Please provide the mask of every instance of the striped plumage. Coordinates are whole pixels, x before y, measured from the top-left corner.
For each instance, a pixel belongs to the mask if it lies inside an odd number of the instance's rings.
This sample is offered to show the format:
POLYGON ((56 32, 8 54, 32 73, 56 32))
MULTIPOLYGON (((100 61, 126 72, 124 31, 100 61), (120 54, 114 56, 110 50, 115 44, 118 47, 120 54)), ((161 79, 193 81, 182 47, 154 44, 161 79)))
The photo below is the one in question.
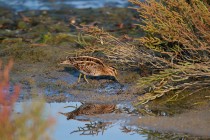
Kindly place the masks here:
MULTIPOLYGON (((101 75, 108 76, 114 76, 116 79, 117 73, 116 69, 113 68, 104 64, 100 59, 88 56, 79 56, 77 57, 67 57, 66 60, 61 63, 62 64, 68 64, 74 67, 78 70, 83 74, 86 81, 88 82, 86 78, 86 75, 97 76, 103 76, 101 75)), ((80 81, 81 74, 80 74, 78 82, 80 81)))
POLYGON ((114 112, 116 109, 116 105, 112 104, 101 104, 85 103, 87 104, 83 104, 78 108, 71 112, 65 113, 63 113, 59 112, 62 114, 68 117, 66 118, 68 119, 73 119, 77 116, 84 115, 91 115, 102 114, 106 114, 114 112))

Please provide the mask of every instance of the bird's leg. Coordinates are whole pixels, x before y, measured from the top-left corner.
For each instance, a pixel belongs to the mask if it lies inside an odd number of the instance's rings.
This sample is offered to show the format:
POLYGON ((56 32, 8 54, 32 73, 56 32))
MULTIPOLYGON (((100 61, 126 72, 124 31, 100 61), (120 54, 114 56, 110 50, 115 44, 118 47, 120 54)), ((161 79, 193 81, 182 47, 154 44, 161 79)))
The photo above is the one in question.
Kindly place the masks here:
POLYGON ((81 72, 78 79, 78 82, 79 84, 82 74, 81 72))
POLYGON ((87 79, 85 74, 84 73, 84 78, 87 83, 89 83, 87 79))

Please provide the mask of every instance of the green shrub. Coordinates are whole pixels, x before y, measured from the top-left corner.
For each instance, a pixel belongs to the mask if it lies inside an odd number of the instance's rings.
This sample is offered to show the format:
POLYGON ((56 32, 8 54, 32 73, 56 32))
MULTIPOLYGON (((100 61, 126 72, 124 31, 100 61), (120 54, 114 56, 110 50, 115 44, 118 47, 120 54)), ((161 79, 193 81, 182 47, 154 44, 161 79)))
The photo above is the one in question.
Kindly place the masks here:
POLYGON ((129 41, 125 39, 115 37, 102 29, 91 26, 82 26, 81 30, 83 35, 79 41, 79 43, 85 47, 77 51, 77 55, 91 54, 92 55, 99 51, 103 53, 105 59, 125 67, 139 67, 143 70, 146 66, 151 71, 154 69, 159 71, 154 74, 144 77, 138 80, 136 86, 140 88, 138 92, 143 94, 139 98, 140 102, 144 103, 162 96, 171 91, 180 92, 187 89, 199 89, 205 87, 209 87, 210 79, 210 20, 210 13, 206 5, 201 0, 190 0, 190 2, 186 2, 185 0, 148 0, 144 1, 134 0, 128 0, 135 5, 134 9, 139 13, 139 24, 136 24, 145 32, 145 36, 129 41), (92 37, 92 42, 86 42, 85 37, 92 37))

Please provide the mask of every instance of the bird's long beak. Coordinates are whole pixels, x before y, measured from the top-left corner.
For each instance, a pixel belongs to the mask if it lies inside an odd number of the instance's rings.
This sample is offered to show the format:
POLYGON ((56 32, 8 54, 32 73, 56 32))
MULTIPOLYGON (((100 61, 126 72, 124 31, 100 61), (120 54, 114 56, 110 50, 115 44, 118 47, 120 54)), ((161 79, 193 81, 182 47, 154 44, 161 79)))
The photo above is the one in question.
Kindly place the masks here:
POLYGON ((119 83, 120 83, 118 78, 115 76, 114 75, 115 80, 119 83))

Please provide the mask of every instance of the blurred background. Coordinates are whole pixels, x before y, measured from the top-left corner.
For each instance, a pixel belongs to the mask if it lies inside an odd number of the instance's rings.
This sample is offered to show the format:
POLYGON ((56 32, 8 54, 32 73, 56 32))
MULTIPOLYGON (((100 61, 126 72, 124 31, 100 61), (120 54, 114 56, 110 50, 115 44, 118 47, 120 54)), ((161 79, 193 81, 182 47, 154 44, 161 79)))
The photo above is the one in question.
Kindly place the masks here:
POLYGON ((0 6, 6 6, 11 8, 17 11, 34 10, 58 10, 62 8, 91 8, 110 7, 126 7, 128 4, 127 0, 8 0, 0 0, 0 6))

